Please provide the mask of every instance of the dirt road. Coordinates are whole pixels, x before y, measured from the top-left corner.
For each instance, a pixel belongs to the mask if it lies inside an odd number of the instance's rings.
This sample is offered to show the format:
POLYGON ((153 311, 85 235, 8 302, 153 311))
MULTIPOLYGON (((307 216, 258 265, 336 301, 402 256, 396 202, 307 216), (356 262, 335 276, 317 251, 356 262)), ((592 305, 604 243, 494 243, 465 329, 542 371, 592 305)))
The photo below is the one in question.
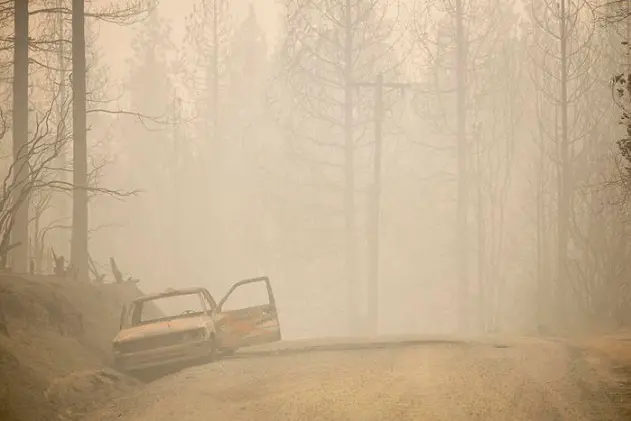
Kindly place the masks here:
POLYGON ((608 394, 604 392, 605 371, 575 350, 558 342, 538 340, 521 340, 501 343, 437 343, 376 349, 336 351, 318 351, 280 355, 255 355, 227 360, 188 369, 149 384, 136 395, 127 397, 88 417, 89 421, 210 421, 214 420, 231 421, 269 420, 285 421, 379 421, 419 420, 550 421, 614 421, 622 418, 608 394))

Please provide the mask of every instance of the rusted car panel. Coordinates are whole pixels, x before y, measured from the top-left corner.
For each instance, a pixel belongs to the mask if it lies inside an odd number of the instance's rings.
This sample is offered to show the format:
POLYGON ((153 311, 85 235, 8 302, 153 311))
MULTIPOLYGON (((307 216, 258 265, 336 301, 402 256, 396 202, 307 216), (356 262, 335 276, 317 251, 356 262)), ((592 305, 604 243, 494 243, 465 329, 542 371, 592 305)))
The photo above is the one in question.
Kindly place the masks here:
POLYGON ((140 350, 118 356, 116 363, 117 368, 124 371, 138 371, 147 369, 158 366, 170 365, 206 359, 212 352, 210 343, 205 340, 197 341, 140 350))
POLYGON ((267 277, 260 277, 241 281, 235 284, 218 304, 218 317, 216 321, 223 345, 235 349, 247 346, 257 345, 281 340, 280 325, 274 296, 270 281, 267 277), (230 299, 233 293, 239 288, 243 288, 259 282, 265 283, 268 297, 268 303, 261 305, 243 308, 230 311, 224 310, 224 306, 230 299))
POLYGON ((275 300, 269 279, 265 276, 238 282, 234 285, 217 305, 211 294, 204 288, 191 288, 167 291, 163 293, 148 295, 133 301, 129 307, 124 308, 121 314, 121 329, 113 341, 114 359, 116 367, 124 371, 136 371, 162 365, 213 359, 220 351, 233 351, 242 347, 273 342, 281 340, 280 325, 275 300), (267 303, 248 307, 224 310, 236 290, 257 284, 264 284, 267 295, 267 303), (185 297, 193 308, 183 312, 145 318, 145 309, 160 301, 168 303, 185 297))
POLYGON ((202 316, 183 319, 177 319, 168 321, 136 326, 122 330, 119 335, 118 339, 121 341, 132 341, 135 339, 143 339, 155 336, 162 336, 168 333, 165 332, 176 334, 182 332, 186 332, 194 329, 203 328, 211 321, 210 317, 202 316))

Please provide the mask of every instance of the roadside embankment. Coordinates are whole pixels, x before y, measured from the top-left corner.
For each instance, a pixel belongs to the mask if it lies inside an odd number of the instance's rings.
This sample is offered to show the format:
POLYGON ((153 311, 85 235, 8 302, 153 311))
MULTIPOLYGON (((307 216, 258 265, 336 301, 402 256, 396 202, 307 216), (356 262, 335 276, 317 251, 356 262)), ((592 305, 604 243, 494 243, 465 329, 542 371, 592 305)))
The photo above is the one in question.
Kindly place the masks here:
POLYGON ((110 364, 111 340, 118 330, 120 313, 123 305, 141 294, 136 284, 110 284, 96 285, 82 284, 57 277, 0 275, 0 419, 4 421, 25 420, 33 421, 61 419, 73 419, 100 402, 133 387, 136 382, 107 368, 110 364))

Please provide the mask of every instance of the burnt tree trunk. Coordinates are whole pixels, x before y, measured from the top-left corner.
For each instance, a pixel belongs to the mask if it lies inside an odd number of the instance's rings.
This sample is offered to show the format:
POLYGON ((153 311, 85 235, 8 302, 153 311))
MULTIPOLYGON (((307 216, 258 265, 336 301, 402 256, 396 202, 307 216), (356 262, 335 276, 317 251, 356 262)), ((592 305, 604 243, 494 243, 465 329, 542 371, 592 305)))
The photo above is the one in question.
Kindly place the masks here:
POLYGON ((87 150, 86 109, 86 69, 85 46, 85 17, 83 0, 73 0, 72 7, 72 82, 73 104, 73 211, 71 247, 71 262, 79 280, 86 282, 89 278, 88 253, 88 237, 87 150))
POLYGON ((467 333, 471 327, 469 321, 471 316, 469 274, 469 233, 468 220, 469 202, 468 167, 467 163, 468 157, 466 107, 467 88, 466 83, 467 61, 467 38, 464 25, 465 9, 464 0, 456 0, 455 6, 456 20, 456 49, 457 135, 457 205, 455 247, 456 252, 458 288, 458 308, 459 312, 458 325, 461 333, 467 333))
POLYGON ((15 0, 15 16, 14 23, 15 33, 14 56, 13 107, 13 151, 14 167, 13 171, 14 183, 12 190, 13 202, 18 205, 14 208, 13 222, 11 233, 11 243, 20 245, 14 248, 11 265, 14 272, 23 273, 28 272, 28 235, 29 213, 28 181, 29 177, 28 160, 28 59, 28 41, 29 23, 28 0, 15 0))

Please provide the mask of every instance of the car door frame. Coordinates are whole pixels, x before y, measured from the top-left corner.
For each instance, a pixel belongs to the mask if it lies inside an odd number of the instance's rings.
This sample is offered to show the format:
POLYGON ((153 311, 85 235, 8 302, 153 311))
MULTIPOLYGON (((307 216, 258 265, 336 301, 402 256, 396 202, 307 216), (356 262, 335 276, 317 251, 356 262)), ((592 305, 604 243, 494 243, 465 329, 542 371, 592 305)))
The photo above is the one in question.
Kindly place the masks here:
POLYGON ((271 343, 281 341, 281 332, 275 296, 268 276, 259 277, 242 280, 233 284, 217 305, 215 312, 215 317, 223 348, 235 350, 242 347, 271 343), (235 290, 246 285, 258 282, 265 282, 268 299, 268 303, 263 305, 241 308, 227 311, 223 311, 223 306, 235 290))
POLYGON ((211 314, 217 309, 218 305, 211 293, 207 290, 202 288, 201 292, 203 296, 210 305, 208 312, 211 314))

